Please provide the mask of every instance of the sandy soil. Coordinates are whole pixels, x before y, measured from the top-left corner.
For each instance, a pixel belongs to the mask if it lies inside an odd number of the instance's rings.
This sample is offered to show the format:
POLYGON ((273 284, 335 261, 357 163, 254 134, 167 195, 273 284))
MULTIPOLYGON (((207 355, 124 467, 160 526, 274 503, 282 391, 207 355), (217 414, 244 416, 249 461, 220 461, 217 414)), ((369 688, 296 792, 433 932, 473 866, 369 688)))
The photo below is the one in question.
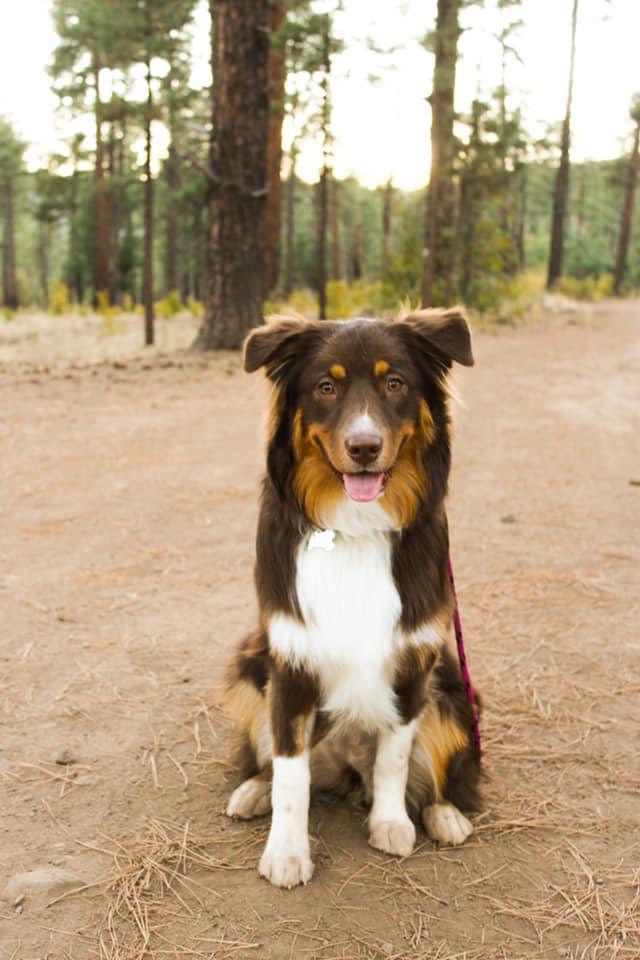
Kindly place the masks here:
MULTIPOLYGON (((477 367, 458 376, 466 406, 459 410, 450 509, 454 556, 472 673, 485 699, 486 811, 476 818, 476 834, 462 849, 437 849, 422 835, 414 855, 400 863, 368 848, 363 814, 330 797, 313 802, 311 821, 316 874, 311 886, 286 893, 270 887, 255 874, 268 823, 236 824, 222 814, 236 775, 230 762, 229 725, 219 709, 217 688, 228 649, 254 623, 252 564, 263 384, 241 374, 236 354, 203 357, 177 352, 55 371, 36 332, 34 357, 18 335, 14 350, 3 341, 0 380, 0 830, 0 892, 0 956, 14 960, 113 958, 379 958, 384 960, 563 958, 640 958, 640 658, 638 570, 640 547, 640 390, 639 305, 606 304, 550 325, 476 336, 477 367), (38 868, 47 870, 43 887, 18 876, 38 868)), ((76 362, 97 353, 76 350, 76 362)))

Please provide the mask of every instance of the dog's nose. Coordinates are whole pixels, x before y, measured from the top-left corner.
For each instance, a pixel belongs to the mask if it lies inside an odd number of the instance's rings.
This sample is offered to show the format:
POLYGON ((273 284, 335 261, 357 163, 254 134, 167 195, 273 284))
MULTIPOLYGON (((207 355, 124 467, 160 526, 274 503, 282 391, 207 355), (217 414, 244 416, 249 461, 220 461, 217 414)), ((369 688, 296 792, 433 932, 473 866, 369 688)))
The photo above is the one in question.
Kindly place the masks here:
POLYGON ((348 454, 356 462, 364 466, 369 464, 377 458, 382 448, 382 438, 379 434, 372 432, 362 432, 350 434, 346 439, 345 443, 348 454))

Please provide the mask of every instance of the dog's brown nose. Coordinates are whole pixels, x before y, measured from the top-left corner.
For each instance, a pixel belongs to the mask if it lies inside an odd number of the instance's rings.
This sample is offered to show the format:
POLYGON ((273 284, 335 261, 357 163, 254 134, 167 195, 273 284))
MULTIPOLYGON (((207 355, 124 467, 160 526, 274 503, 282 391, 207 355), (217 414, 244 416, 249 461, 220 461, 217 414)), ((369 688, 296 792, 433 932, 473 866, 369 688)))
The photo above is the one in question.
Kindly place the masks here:
POLYGON ((363 433, 354 433, 348 436, 345 441, 345 446, 350 457, 359 464, 364 466, 373 462, 378 456, 382 448, 382 437, 378 434, 373 432, 363 433))

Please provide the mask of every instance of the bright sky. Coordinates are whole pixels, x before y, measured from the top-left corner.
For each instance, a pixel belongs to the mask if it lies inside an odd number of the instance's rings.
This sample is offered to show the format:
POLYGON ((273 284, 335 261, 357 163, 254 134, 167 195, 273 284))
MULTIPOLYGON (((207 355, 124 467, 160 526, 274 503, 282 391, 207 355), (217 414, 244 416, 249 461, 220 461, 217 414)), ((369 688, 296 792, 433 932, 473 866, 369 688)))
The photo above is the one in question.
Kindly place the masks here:
MULTIPOLYGON (((411 190, 425 184, 428 176, 430 112, 425 98, 431 90, 432 58, 418 43, 434 23, 436 0, 344 0, 337 27, 348 48, 336 61, 333 81, 336 176, 354 175, 369 186, 383 183, 391 176, 397 187, 411 190), (394 52, 382 57, 368 51, 365 39, 371 37, 378 46, 394 46, 394 52), (370 81, 371 73, 379 75, 375 84, 370 81)), ((640 0, 580 0, 572 150, 576 159, 602 159, 618 155, 626 146, 631 127, 628 114, 631 95, 640 88, 640 72, 637 48, 640 35, 640 0)), ((50 16, 50 0, 0 1, 0 114, 8 115, 31 146, 27 155, 30 167, 36 168, 65 136, 64 120, 57 111, 46 71, 56 40, 50 16)), ((560 123, 565 107, 569 46, 569 29, 572 0, 523 0, 520 16, 525 21, 515 44, 523 62, 510 64, 508 86, 513 92, 512 102, 522 103, 526 123, 533 134, 542 134, 546 125, 560 123)), ((485 97, 500 81, 500 50, 492 35, 499 29, 494 0, 487 0, 484 9, 472 8, 465 12, 456 98, 457 110, 465 110, 478 88, 485 97)), ((205 4, 198 15, 194 40, 195 78, 203 85, 207 80, 208 26, 205 4)), ((300 174, 312 181, 318 172, 319 149, 310 143, 300 157, 300 174)))

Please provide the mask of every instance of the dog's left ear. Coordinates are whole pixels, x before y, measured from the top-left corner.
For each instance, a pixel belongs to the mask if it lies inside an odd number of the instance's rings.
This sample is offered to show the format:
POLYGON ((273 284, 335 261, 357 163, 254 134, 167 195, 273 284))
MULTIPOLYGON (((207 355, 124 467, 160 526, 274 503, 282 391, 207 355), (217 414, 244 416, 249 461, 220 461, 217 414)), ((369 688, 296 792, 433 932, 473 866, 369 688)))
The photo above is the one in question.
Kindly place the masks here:
POLYGON ((271 316, 265 324, 252 330, 245 340, 243 358, 245 372, 251 373, 265 365, 268 378, 275 380, 297 352, 303 334, 313 326, 303 318, 292 316, 271 316))
POLYGON ((471 367, 474 363, 471 342, 471 336, 464 307, 456 306, 449 309, 425 309, 402 316, 395 322, 399 325, 405 325, 422 348, 439 358, 443 358, 449 367, 452 361, 471 367))

